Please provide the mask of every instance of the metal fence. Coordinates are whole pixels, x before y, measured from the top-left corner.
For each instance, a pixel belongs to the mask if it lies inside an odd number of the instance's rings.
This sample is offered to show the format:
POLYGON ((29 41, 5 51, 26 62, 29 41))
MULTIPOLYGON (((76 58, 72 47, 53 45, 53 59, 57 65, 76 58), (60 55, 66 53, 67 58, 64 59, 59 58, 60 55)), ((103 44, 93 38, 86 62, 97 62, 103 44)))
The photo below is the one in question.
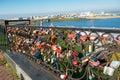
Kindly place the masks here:
POLYGON ((6 47, 7 49, 8 44, 7 40, 7 36, 6 27, 1 25, 0 26, 0 48, 4 50, 5 50, 6 47))
POLYGON ((41 65, 46 69, 48 69, 62 79, 75 80, 117 80, 118 77, 120 73, 120 46, 120 30, 102 29, 97 29, 77 28, 67 28, 53 27, 55 28, 47 27, 19 26, 7 26, 7 32, 10 50, 21 54, 22 55, 35 62, 39 64, 37 65, 41 65))

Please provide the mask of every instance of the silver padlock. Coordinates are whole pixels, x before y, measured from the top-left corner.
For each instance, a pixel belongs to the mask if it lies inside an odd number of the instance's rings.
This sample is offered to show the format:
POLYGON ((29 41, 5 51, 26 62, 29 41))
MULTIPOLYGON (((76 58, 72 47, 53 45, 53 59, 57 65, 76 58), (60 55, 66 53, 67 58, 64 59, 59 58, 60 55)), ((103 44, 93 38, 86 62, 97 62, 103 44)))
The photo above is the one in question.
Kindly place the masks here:
POLYGON ((105 74, 110 75, 108 76, 113 76, 115 69, 114 69, 110 67, 105 66, 103 72, 105 74))
POLYGON ((54 57, 52 58, 51 59, 51 63, 54 63, 56 60, 56 58, 54 57))
POLYGON ((120 61, 112 61, 110 65, 110 67, 117 69, 120 65, 120 61))

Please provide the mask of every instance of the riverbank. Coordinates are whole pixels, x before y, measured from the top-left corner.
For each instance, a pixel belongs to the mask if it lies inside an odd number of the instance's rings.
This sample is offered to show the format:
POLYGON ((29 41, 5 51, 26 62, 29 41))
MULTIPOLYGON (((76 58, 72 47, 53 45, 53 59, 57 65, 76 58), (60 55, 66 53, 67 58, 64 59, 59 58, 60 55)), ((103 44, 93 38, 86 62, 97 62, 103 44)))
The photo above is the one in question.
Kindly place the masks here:
POLYGON ((84 20, 90 20, 86 18, 75 18, 77 17, 73 18, 60 18, 62 17, 58 18, 51 19, 51 22, 55 22, 64 21, 71 21, 84 20))
POLYGON ((72 21, 85 20, 90 20, 103 19, 116 18, 120 18, 120 16, 115 15, 113 16, 99 16, 89 17, 77 18, 78 17, 72 18, 66 18, 60 17, 52 19, 51 18, 51 22, 55 22, 64 21, 72 21))
POLYGON ((86 19, 103 19, 116 18, 120 18, 120 16, 96 16, 94 17, 86 17, 86 19))
MULTIPOLYGON (((92 18, 88 20, 89 19, 83 20, 75 20, 63 21, 59 21, 51 22, 56 26, 62 27, 60 26, 64 27, 68 27, 72 26, 77 27, 93 27, 97 28, 95 27, 102 28, 120 28, 120 19, 118 16, 117 18, 113 17, 112 18, 110 17, 105 17, 103 18, 104 17, 97 19, 92 19, 92 18)), ((51 23, 49 22, 45 22, 47 23, 43 23, 43 26, 50 26, 51 23)), ((36 25, 39 25, 39 23, 36 23, 36 25)))

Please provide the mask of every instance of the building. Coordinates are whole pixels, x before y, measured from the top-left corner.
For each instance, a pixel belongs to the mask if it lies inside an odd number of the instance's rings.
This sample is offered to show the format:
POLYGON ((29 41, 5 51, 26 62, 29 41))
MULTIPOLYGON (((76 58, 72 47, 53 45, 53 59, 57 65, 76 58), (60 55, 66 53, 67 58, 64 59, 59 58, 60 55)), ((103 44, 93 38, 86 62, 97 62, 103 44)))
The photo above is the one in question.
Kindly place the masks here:
POLYGON ((89 15, 89 17, 94 17, 94 13, 92 12, 90 12, 89 15))

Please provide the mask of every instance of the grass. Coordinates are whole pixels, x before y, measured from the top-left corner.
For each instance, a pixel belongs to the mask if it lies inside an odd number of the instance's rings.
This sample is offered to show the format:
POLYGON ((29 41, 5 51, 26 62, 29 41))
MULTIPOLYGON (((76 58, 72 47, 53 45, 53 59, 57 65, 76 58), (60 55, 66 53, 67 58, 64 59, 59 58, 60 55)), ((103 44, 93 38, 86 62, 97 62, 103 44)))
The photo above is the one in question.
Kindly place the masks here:
POLYGON ((0 53, 1 59, 0 60, 0 64, 1 64, 6 67, 15 78, 16 80, 20 80, 20 79, 12 68, 9 64, 5 58, 4 52, 2 50, 0 53))
POLYGON ((8 69, 13 75, 16 79, 16 80, 20 80, 20 79, 16 73, 15 72, 7 61, 5 61, 5 65, 8 69))
POLYGON ((4 52, 7 48, 8 50, 7 42, 8 44, 7 39, 7 38, 6 34, 5 34, 1 32, 0 33, 0 49, 4 50, 4 52))

